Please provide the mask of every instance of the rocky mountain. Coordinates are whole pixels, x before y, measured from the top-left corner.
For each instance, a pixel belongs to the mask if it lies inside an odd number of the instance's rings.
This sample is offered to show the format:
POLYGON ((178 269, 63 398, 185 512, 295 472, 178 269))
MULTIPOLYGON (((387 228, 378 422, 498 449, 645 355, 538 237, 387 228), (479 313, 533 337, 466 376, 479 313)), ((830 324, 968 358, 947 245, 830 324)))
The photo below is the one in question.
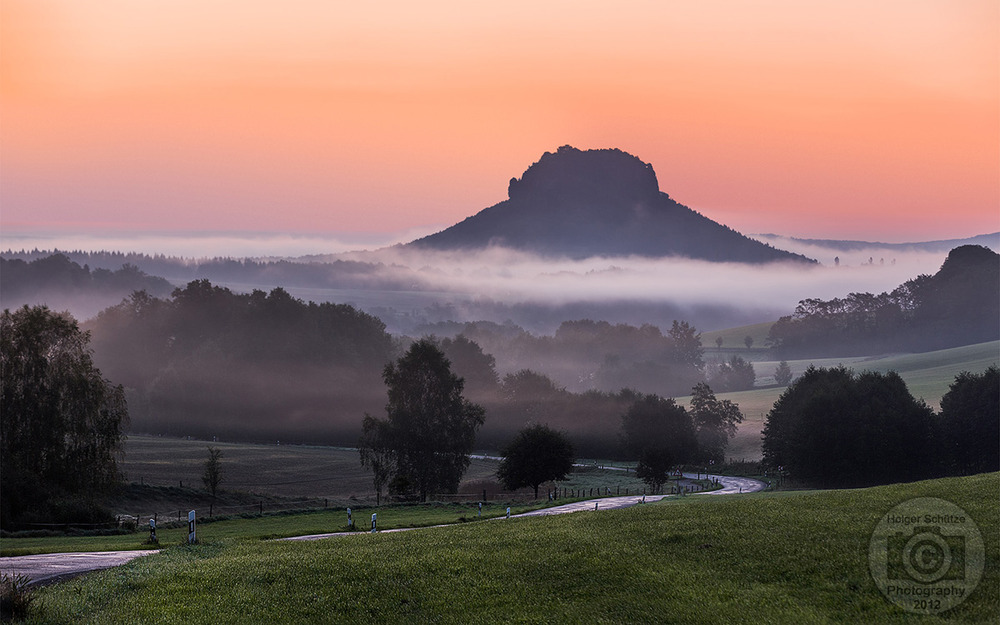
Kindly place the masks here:
POLYGON ((650 257, 678 256, 720 262, 762 263, 775 261, 814 262, 804 256, 784 251, 747 237, 680 204, 661 191, 653 167, 636 157, 617 149, 585 150, 564 146, 555 153, 547 152, 518 178, 511 179, 507 199, 478 213, 451 227, 408 244, 417 248, 445 250, 471 250, 494 246, 513 248, 545 255, 575 258, 636 255, 650 257))

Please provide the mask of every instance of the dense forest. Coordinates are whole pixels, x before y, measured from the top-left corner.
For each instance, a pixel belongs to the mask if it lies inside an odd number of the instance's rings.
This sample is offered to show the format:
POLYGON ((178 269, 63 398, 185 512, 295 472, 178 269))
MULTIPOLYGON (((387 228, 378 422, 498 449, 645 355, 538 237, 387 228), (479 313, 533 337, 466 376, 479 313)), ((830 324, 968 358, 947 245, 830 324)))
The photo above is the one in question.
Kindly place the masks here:
POLYGON ((800 302, 793 315, 783 317, 771 328, 768 341, 777 356, 784 358, 825 357, 872 354, 898 351, 921 352, 1000 339, 1000 255, 982 246, 961 246, 951 251, 939 271, 933 276, 921 275, 904 283, 890 293, 851 293, 847 297, 830 300, 807 299, 800 302))

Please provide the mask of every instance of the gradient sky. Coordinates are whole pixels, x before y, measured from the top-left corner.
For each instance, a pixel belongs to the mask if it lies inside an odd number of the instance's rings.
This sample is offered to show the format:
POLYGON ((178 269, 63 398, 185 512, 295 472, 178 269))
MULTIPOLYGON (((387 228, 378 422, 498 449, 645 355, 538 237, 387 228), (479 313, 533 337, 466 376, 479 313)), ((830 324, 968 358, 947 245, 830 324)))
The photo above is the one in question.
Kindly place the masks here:
POLYGON ((209 232, 353 234, 431 230, 451 224, 506 198, 507 183, 547 151, 563 146, 621 148, 654 165, 662 189, 682 203, 743 232, 774 232, 792 236, 900 241, 961 237, 1000 230, 1000 2, 985 1, 669 1, 472 3, 196 0, 0 0, 0 228, 3 234, 209 232))

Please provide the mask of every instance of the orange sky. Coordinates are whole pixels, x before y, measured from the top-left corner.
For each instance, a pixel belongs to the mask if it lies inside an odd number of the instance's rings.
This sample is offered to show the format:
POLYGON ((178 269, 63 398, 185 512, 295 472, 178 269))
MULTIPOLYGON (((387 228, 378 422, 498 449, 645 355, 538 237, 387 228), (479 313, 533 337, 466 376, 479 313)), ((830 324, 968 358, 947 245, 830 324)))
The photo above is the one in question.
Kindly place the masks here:
POLYGON ((774 232, 794 236, 898 241, 959 237, 1000 230, 1000 6, 996 1, 775 1, 505 2, 482 8, 464 2, 376 3, 288 0, 279 3, 229 0, 0 0, 0 227, 4 234, 31 232, 235 231, 297 233, 395 232, 449 225, 506 197, 507 180, 559 145, 621 148, 654 165, 662 191, 706 215, 744 232, 774 232))

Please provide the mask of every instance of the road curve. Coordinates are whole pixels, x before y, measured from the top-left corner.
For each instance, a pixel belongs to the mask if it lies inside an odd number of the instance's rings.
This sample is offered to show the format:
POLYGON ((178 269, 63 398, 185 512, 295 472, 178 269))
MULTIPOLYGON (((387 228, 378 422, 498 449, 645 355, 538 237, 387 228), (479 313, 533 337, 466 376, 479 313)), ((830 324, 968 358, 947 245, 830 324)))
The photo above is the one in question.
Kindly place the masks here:
MULTIPOLYGON (((30 578, 33 585, 52 583, 87 572, 118 566, 138 557, 156 553, 157 550, 69 553, 47 554, 0 558, 0 573, 11 574, 20 574, 30 578)), ((646 502, 658 501, 672 495, 632 495, 628 496, 605 497, 580 501, 518 514, 513 517, 527 517, 546 516, 586 511, 596 511, 625 508, 646 502)), ((709 478, 717 480, 723 488, 694 495, 711 495, 748 493, 762 490, 767 484, 749 478, 709 475, 709 478)), ((317 540, 339 536, 357 536, 368 532, 335 532, 286 538, 281 540, 296 541, 317 540)), ((403 528, 384 530, 378 533, 389 533, 426 528, 403 528)), ((696 479, 695 474, 684 474, 685 478, 696 479)), ((432 527, 445 527, 448 525, 437 525, 432 527)), ((492 520, 504 519, 500 517, 492 520)))
POLYGON ((31 585, 45 585, 87 572, 118 566, 139 557, 155 553, 159 550, 130 550, 132 551, 88 552, 45 554, 0 558, 0 573, 11 575, 22 575, 30 579, 31 585))

